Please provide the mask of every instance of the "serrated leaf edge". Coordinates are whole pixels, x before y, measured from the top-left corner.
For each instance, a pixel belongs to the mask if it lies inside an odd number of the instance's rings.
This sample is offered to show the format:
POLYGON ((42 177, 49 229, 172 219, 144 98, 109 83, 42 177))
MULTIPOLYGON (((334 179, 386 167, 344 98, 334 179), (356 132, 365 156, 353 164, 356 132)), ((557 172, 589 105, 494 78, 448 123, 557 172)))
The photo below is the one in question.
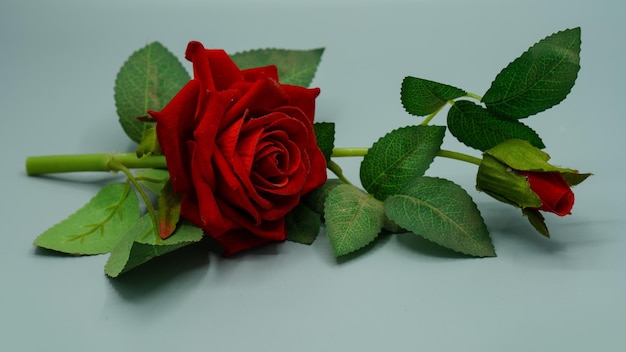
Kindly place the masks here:
MULTIPOLYGON (((493 256, 483 255, 478 255, 465 252, 445 246, 436 242, 429 238, 428 238, 421 234, 409 230, 410 232, 435 244, 444 248, 446 248, 457 253, 474 257, 493 257, 497 256, 491 238, 490 239, 491 249, 493 253, 493 256)), ((469 195, 462 187, 451 181, 447 179, 438 177, 434 177, 428 176, 430 178, 448 181, 458 186, 467 194, 469 202, 473 205, 481 219, 483 219, 482 215, 477 205, 469 195)), ((413 196, 404 194, 398 194, 391 197, 409 197, 414 198, 413 196)), ((391 220, 397 223, 398 222, 388 215, 385 210, 385 215, 391 220)), ((405 229, 406 227, 400 224, 397 224, 404 227, 405 229)), ((456 226, 458 227, 462 229, 462 227, 456 226)), ((436 211, 439 213, 441 211, 436 211)), ((483 220, 483 225, 485 221, 483 220)))
MULTIPOLYGON (((326 226, 327 237, 331 243, 331 246, 336 257, 344 256, 362 249, 372 243, 377 239, 380 234, 383 227, 383 222, 381 221, 380 228, 377 235, 373 236, 370 240, 358 247, 354 248, 347 252, 337 252, 336 246, 330 238, 334 236, 328 230, 328 226, 326 226)), ((364 201, 359 201, 359 209, 354 214, 358 214, 363 208, 365 204, 371 200, 375 201, 380 202, 380 201, 360 190, 364 196, 369 198, 364 198, 363 197, 364 201)), ((345 185, 339 185, 331 189, 328 194, 324 203, 324 208, 327 208, 326 202, 327 202, 331 193, 335 192, 337 188, 342 187, 352 187, 357 188, 353 186, 344 184, 345 185)), ((347 236, 340 236, 341 238, 345 238, 347 236)))
MULTIPOLYGON (((493 83, 497 81, 499 77, 510 65, 521 57, 526 54, 538 44, 543 41, 551 37, 567 31, 576 30, 580 32, 581 28, 579 27, 575 27, 573 28, 569 28, 555 32, 539 40, 534 43, 525 51, 507 64, 496 76, 492 81, 490 87, 487 92, 490 90, 493 85, 493 83)), ((545 109, 524 117, 516 118, 507 116, 492 110, 489 108, 488 103, 483 100, 485 96, 480 101, 486 104, 486 108, 496 115, 511 119, 520 119, 525 118, 536 115, 541 112, 546 111, 558 105, 564 101, 566 97, 570 94, 575 84, 573 84, 570 88, 565 94, 563 98, 557 103, 545 109)), ((574 82, 577 80, 581 67, 579 63, 578 68, 574 77, 574 82)), ((520 96, 518 95, 507 98, 509 99, 520 96)), ((580 40, 582 46, 582 37, 580 40)))
MULTIPOLYGON (((263 48, 258 48, 235 52, 229 55, 232 59, 232 56, 242 54, 250 54, 259 51, 268 51, 272 50, 277 51, 300 52, 303 53, 308 52, 312 52, 321 51, 317 62, 312 71, 310 82, 307 87, 313 82, 317 73, 317 70, 322 61, 323 54, 325 50, 325 47, 321 47, 309 49, 289 49, 273 47, 267 47, 263 48)), ((283 83, 284 78, 279 76, 280 83, 283 83)), ((297 77, 299 75, 302 73, 298 73, 297 77)), ((293 74, 288 76, 294 76, 293 74)))

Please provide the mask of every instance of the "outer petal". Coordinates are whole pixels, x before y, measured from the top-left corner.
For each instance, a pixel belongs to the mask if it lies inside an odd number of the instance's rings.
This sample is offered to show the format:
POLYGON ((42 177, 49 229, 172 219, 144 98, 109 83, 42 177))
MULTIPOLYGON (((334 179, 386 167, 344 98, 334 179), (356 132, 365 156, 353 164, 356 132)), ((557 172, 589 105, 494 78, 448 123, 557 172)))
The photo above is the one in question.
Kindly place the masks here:
POLYGON ((235 119, 242 116, 247 109, 252 112, 261 111, 265 113, 273 109, 287 104, 290 98, 281 88, 277 81, 266 78, 261 78, 252 85, 247 84, 243 85, 233 85, 231 89, 248 89, 230 109, 225 116, 226 123, 230 123, 235 119))
POLYGON ((185 54, 186 59, 192 62, 193 66, 194 78, 200 81, 205 90, 214 91, 216 90, 214 80, 205 48, 200 42, 194 41, 188 42, 188 45, 185 54))
POLYGON ((304 195, 323 185, 327 181, 326 161, 325 157, 319 148, 313 148, 315 149, 310 149, 308 153, 310 160, 311 165, 309 173, 305 184, 302 190, 301 194, 304 195))
POLYGON ((186 59, 193 63, 194 77, 202 82, 205 89, 212 91, 219 91, 226 90, 229 86, 238 81, 242 81, 244 78, 239 69, 224 50, 209 49, 205 49, 201 43, 196 41, 190 41, 187 47, 185 55, 186 59))
POLYGON ((245 80, 249 82, 254 82, 262 77, 266 77, 276 81, 279 81, 278 71, 276 65, 268 65, 270 66, 259 67, 246 69, 241 71, 243 75, 245 80))
POLYGON ((193 132, 195 123, 196 107, 200 98, 200 84, 197 80, 192 80, 159 112, 147 111, 157 121, 156 128, 157 136, 159 143, 166 158, 169 171, 174 189, 175 193, 188 193, 191 189, 191 177, 189 173, 189 164, 190 156, 186 146, 186 141, 193 139, 193 132))
POLYGON ((239 69, 229 56, 224 50, 212 50, 210 49, 206 51, 214 81, 215 87, 219 92, 228 89, 233 84, 244 79, 243 75, 239 69))
POLYGON ((309 120, 309 123, 313 123, 314 119, 315 111, 315 101, 316 97, 320 94, 320 88, 307 88, 296 86, 286 85, 282 85, 285 92, 290 96, 290 100, 287 105, 299 108, 309 120))

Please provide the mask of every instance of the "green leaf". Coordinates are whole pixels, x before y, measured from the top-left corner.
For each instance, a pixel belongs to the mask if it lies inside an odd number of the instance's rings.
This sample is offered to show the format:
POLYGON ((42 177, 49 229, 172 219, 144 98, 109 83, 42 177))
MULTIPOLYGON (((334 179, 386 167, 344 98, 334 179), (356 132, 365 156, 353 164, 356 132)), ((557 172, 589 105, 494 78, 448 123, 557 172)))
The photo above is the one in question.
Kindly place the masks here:
POLYGON ((388 196, 397 193, 407 181, 424 175, 437 154, 443 141, 445 130, 444 126, 408 126, 393 131, 384 136, 375 143, 363 159, 360 170, 360 179, 364 188, 378 199, 383 200, 388 196))
POLYGON ((302 202, 315 212, 323 215, 324 209, 324 204, 328 194, 332 189, 339 185, 345 184, 344 182, 338 179, 328 179, 325 184, 312 191, 303 197, 302 202))
POLYGON ((382 230, 384 219, 383 203, 377 200, 353 186, 344 184, 334 187, 329 193, 326 199, 325 206, 325 217, 327 234, 334 252, 336 256, 341 256, 355 251, 364 247, 375 239, 382 230))
POLYGON ((491 86, 482 99, 488 109, 497 114, 513 118, 524 118, 548 109, 564 100, 574 85, 580 66, 581 28, 574 28, 559 32, 547 37, 535 44, 498 74, 491 86))
POLYGON ((35 240, 34 244, 40 247, 71 254, 80 255, 87 255, 107 253, 111 251, 126 231, 139 217, 139 205, 137 195, 125 184, 110 184, 102 188, 88 203, 66 219, 52 227, 43 233, 35 240))
POLYGON ((563 176, 570 187, 575 186, 581 183, 586 180, 586 179, 592 175, 591 173, 562 173, 563 176))
POLYGON ((142 186, 149 190, 156 195, 160 195, 161 191, 165 184, 170 178, 169 171, 162 169, 142 169, 135 171, 136 178, 142 186))
POLYGON ((155 126, 151 126, 143 131, 143 135, 140 143, 136 150, 136 154, 138 158, 142 158, 144 156, 157 155, 161 155, 162 151, 158 142, 155 126))
POLYGON ((401 100, 404 107, 407 112, 413 115, 420 116, 428 115, 441 109, 448 101, 466 95, 466 92, 458 88, 448 85, 410 76, 404 78, 401 87, 401 100))
POLYGON ((543 215, 537 210, 527 208, 523 208, 522 211, 524 215, 528 217, 529 221, 538 232, 544 236, 549 238, 550 236, 549 230, 545 222, 543 215))
POLYGON ((126 134, 134 141, 139 143, 145 130, 154 124, 142 122, 136 118, 146 116, 148 110, 160 111, 191 78, 178 59, 160 43, 154 42, 132 54, 120 69, 115 82, 114 95, 119 120, 126 134))
POLYGON ((384 203, 384 211, 389 218, 402 227, 435 243, 454 251, 474 256, 489 257, 496 255, 488 231, 477 207, 466 191, 451 181, 439 178, 423 177, 408 183, 403 193, 387 198, 384 203))
MULTIPOLYGON (((578 174, 577 170, 559 167, 548 163, 550 155, 543 151, 533 147, 528 141, 517 139, 509 139, 488 150, 483 153, 490 155, 508 167, 518 170, 527 171, 554 172, 578 174)), ((585 177, 578 182, 582 182, 585 177)), ((581 178, 576 176, 576 179, 581 178)), ((573 178, 571 181, 575 181, 573 178)))
POLYGON ((180 223, 173 235, 164 241, 158 237, 154 236, 152 221, 149 214, 146 214, 130 228, 125 233, 123 237, 112 251, 110 256, 105 266, 105 273, 111 277, 116 277, 154 258, 199 241, 202 239, 203 233, 201 229, 184 221, 180 223))
POLYGON ((304 204, 301 203, 286 215, 287 240, 308 245, 312 244, 315 240, 319 232, 321 224, 320 215, 304 204))
POLYGON ((161 238, 168 238, 175 230, 180 218, 181 205, 182 195, 174 193, 171 181, 166 182, 161 191, 158 201, 158 205, 159 213, 158 211, 159 231, 161 238))
POLYGON ((319 122, 313 124, 317 144, 320 149, 324 155, 327 162, 330 160, 334 148, 335 132, 335 124, 327 122, 319 122))
POLYGON ((499 117, 489 111, 481 106, 466 100, 455 101, 455 103, 448 112, 447 121, 448 127, 451 133, 461 142, 470 147, 483 151, 491 148, 509 139, 515 138, 529 141, 533 145, 538 148, 544 148, 545 146, 536 132, 529 127, 518 121, 499 117))
POLYGON ((318 49, 304 50, 264 49, 251 50, 231 55, 231 58, 240 69, 243 69, 273 65, 277 66, 280 81, 281 83, 305 87, 308 87, 312 81, 324 51, 323 47, 318 49))

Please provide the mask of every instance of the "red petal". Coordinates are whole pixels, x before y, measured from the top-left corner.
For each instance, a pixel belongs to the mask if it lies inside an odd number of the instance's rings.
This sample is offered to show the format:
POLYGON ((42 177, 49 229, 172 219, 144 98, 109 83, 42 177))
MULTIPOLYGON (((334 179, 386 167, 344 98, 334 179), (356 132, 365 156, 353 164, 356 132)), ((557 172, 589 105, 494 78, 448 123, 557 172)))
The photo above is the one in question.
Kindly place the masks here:
POLYGON ((249 82, 253 82, 257 80, 262 77, 267 77, 276 81, 279 81, 278 73, 277 68, 274 64, 269 66, 259 67, 246 69, 241 71, 243 75, 245 80, 249 82))
POLYGON ((186 84, 182 89, 160 112, 149 111, 148 113, 157 121, 156 130, 158 141, 166 158, 175 193, 185 193, 190 191, 191 187, 191 181, 189 173, 189 153, 186 147, 186 141, 193 139, 193 131, 195 123, 196 107, 200 98, 200 85, 198 81, 193 80, 186 84))
POLYGON ((286 105, 289 100, 289 96, 283 91, 277 81, 266 78, 261 78, 252 85, 247 84, 241 85, 234 85, 230 88, 243 91, 244 93, 234 105, 229 110, 226 114, 224 123, 228 124, 243 115, 246 110, 253 112, 258 111, 269 111, 280 106, 286 105), (247 91, 242 90, 245 88, 247 91))
POLYGON ((529 182, 531 190, 537 194, 543 203, 541 207, 536 209, 554 213, 560 216, 569 215, 574 203, 574 194, 563 176, 557 172, 525 172, 521 171, 518 173, 525 175, 529 182))
POLYGON ((315 111, 315 101, 316 97, 320 94, 320 88, 307 88, 296 86, 286 85, 282 85, 283 90, 289 95, 290 99, 289 103, 284 105, 296 107, 300 109, 309 120, 309 123, 313 123, 315 111))

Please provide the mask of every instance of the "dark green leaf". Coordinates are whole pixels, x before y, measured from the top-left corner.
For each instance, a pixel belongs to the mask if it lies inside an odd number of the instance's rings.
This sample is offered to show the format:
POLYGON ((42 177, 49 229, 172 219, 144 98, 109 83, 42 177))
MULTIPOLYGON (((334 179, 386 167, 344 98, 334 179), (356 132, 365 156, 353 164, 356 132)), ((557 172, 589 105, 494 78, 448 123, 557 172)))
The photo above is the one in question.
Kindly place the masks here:
POLYGON ((337 186, 330 191, 326 199, 325 206, 325 217, 327 234, 334 252, 336 256, 341 256, 355 251, 364 247, 375 239, 382 230, 384 219, 383 203, 377 200, 353 186, 344 184, 337 186))
POLYGON ((563 175, 566 181, 569 185, 570 187, 575 186, 581 183, 586 180, 586 179, 592 175, 591 173, 564 173, 561 175, 563 175))
POLYGON ((466 92, 458 88, 451 86, 423 79, 408 76, 404 78, 401 88, 401 100, 404 107, 407 112, 413 115, 420 116, 428 115, 440 109, 450 100, 466 95, 466 92))
POLYGON ((544 236, 549 238, 550 236, 549 230, 545 222, 543 215, 537 210, 527 208, 523 208, 522 211, 524 215, 528 217, 529 221, 538 232, 544 236))
POLYGON ((515 138, 529 141, 533 145, 538 148, 544 148, 545 146, 536 132, 529 127, 516 120, 498 117, 481 106, 469 101, 464 100, 457 101, 449 110, 447 120, 449 130, 458 140, 470 147, 484 151, 493 147, 509 139, 515 138))
POLYGON ((488 109, 497 114, 513 118, 524 118, 550 108, 564 100, 573 87, 580 68, 580 61, 581 31, 579 27, 562 31, 547 37, 535 44, 498 74, 491 86, 482 99, 488 109))
POLYGON ((400 226, 437 244, 458 252, 474 256, 487 257, 496 255, 487 229, 477 207, 469 195, 459 186, 448 180, 423 176, 408 183, 402 193, 387 198, 384 203, 384 209, 387 216, 400 226))
POLYGON ((108 276, 115 277, 136 267, 152 259, 193 243, 198 242, 202 239, 203 233, 201 229, 184 221, 180 223, 173 235, 164 241, 158 237, 154 236, 153 223, 148 213, 126 231, 123 237, 112 251, 110 256, 105 266, 105 272, 108 276))
POLYGON ((134 141, 139 143, 145 130, 154 124, 142 122, 136 118, 146 116, 148 110, 160 111, 191 78, 177 58, 161 44, 154 42, 133 53, 120 69, 115 82, 114 94, 119 120, 126 134, 134 141))
POLYGON ((317 143, 318 146, 324 155, 327 161, 329 161, 332 154, 334 148, 335 130, 335 124, 327 122, 320 122, 313 125, 317 143))
POLYGON ((408 126, 393 131, 382 137, 374 144, 363 159, 360 169, 360 179, 364 188, 378 199, 383 200, 388 196, 397 193, 407 181, 422 176, 434 159, 442 144, 446 128, 442 126, 408 126))
POLYGON ((321 222, 320 215, 305 205, 301 203, 286 215, 287 240, 304 244, 312 244, 315 240, 320 230, 321 222))
POLYGON ((44 232, 35 240, 34 244, 40 247, 71 254, 82 255, 100 254, 110 252, 116 245, 127 229, 139 219, 139 205, 137 195, 125 184, 110 184, 102 188, 88 203, 66 219, 44 232))
POLYGON ((232 60, 242 69, 273 65, 277 66, 279 77, 281 83, 305 87, 309 86, 313 79, 317 68, 320 63, 324 48, 317 48, 319 49, 303 50, 265 49, 251 50, 231 55, 232 60))

